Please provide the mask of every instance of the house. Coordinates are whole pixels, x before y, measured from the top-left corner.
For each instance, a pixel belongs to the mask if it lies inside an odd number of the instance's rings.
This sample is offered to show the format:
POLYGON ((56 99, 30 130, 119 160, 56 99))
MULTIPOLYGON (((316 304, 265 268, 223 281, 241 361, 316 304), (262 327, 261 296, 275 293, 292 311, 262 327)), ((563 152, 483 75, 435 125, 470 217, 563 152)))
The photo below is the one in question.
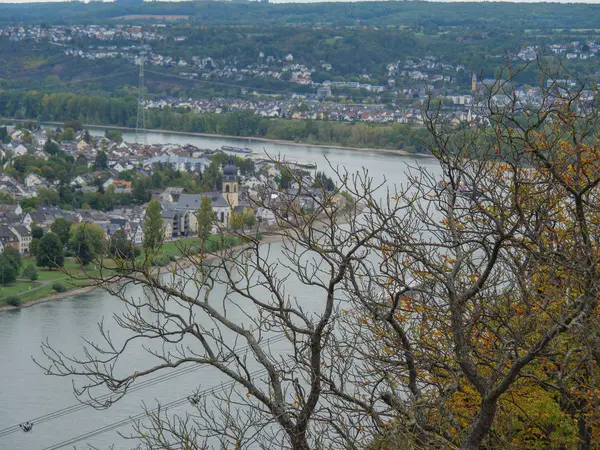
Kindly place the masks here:
POLYGON ((89 149, 89 144, 84 140, 80 140, 78 144, 77 145, 77 150, 81 152, 81 151, 85 151, 89 149))
POLYGON ((134 226, 132 226, 131 231, 129 234, 129 237, 134 245, 140 245, 143 243, 144 235, 143 227, 141 224, 137 224, 134 226))
POLYGON ((108 187, 112 186, 115 181, 116 180, 112 177, 109 177, 102 185, 105 190, 109 188, 108 187))
POLYGON ((171 198, 171 202, 177 202, 179 199, 184 190, 184 188, 178 187, 167 187, 164 193, 170 195, 171 198))
POLYGON ((172 219, 164 218, 163 217, 164 236, 164 240, 169 242, 172 238, 172 219))
MULTIPOLYGON (((167 223, 170 230, 169 239, 181 237, 189 235, 191 230, 190 227, 190 213, 186 211, 177 211, 173 209, 163 209, 161 216, 165 225, 165 238, 167 238, 167 223)), ((196 229, 197 227, 197 221, 196 223, 196 229)))
POLYGON ((27 155, 27 149, 23 144, 19 144, 18 146, 13 149, 13 155, 16 156, 24 156, 26 153, 27 155))
POLYGON ((44 184, 44 179, 34 172, 30 172, 25 178, 24 181, 25 186, 28 187, 33 187, 38 186, 44 184))
POLYGON ((131 181, 117 180, 113 180, 112 185, 116 188, 131 189, 132 183, 131 181))
POLYGON ((14 205, 0 205, 0 215, 9 214, 13 214, 19 216, 23 213, 23 210, 20 204, 16 204, 14 205))
POLYGON ((11 137, 13 141, 14 141, 18 140, 22 138, 24 133, 20 130, 15 130, 11 133, 11 137))
POLYGON ((126 167, 122 164, 119 162, 115 162, 111 167, 112 170, 114 170, 119 173, 126 170, 126 167))
POLYGON ((0 243, 2 243, 3 249, 8 246, 13 247, 19 250, 19 241, 17 237, 13 231, 6 225, 0 225, 0 243))
POLYGON ((72 186, 88 186, 93 184, 94 180, 94 176, 90 173, 86 173, 86 174, 79 175, 75 177, 71 183, 72 186))
POLYGON ((29 251, 30 245, 32 238, 31 232, 23 225, 17 225, 10 227, 10 231, 12 231, 17 238, 19 244, 18 248, 21 255, 28 255, 29 251))

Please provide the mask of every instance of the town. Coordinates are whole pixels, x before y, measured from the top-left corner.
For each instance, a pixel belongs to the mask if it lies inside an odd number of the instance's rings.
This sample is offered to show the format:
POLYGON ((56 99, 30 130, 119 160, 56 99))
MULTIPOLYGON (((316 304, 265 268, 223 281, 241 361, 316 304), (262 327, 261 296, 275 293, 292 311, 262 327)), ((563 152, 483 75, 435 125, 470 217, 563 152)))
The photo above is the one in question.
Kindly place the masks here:
POLYGON ((107 241, 117 233, 123 233, 134 247, 144 243, 144 221, 149 201, 160 202, 164 242, 198 235, 197 215, 203 199, 209 199, 214 220, 211 233, 222 232, 230 227, 244 227, 264 231, 275 225, 274 209, 286 198, 292 197, 301 209, 314 208, 316 188, 310 195, 299 189, 301 183, 315 188, 319 179, 326 190, 334 190, 332 181, 315 170, 317 166, 309 162, 287 161, 276 162, 262 155, 254 156, 246 149, 224 146, 220 149, 201 149, 191 145, 147 145, 123 142, 120 131, 107 131, 105 136, 92 136, 77 125, 53 130, 30 123, 0 127, 0 151, 4 161, 4 171, 0 178, 0 242, 0 249, 13 246, 22 255, 34 255, 39 239, 32 235, 33 227, 49 232, 57 220, 75 224, 88 223, 98 225, 107 241), (257 198, 267 199, 269 207, 260 207, 257 198))
MULTIPOLYGON (((225 113, 238 110, 248 111, 266 118, 328 120, 342 122, 392 123, 418 124, 422 121, 421 108, 431 94, 444 103, 443 114, 450 120, 460 120, 471 114, 476 102, 475 91, 494 82, 493 78, 481 77, 476 68, 457 63, 454 55, 425 54, 390 60, 386 63, 356 71, 337 66, 334 61, 322 60, 315 64, 309 55, 287 52, 270 52, 266 49, 256 48, 253 55, 236 58, 211 52, 210 47, 195 55, 187 49, 191 38, 186 27, 156 23, 137 25, 56 25, 44 27, 38 25, 0 26, 0 37, 25 46, 31 43, 48 43, 68 60, 87 62, 115 60, 126 62, 125 66, 135 70, 142 62, 146 67, 146 74, 160 79, 183 82, 198 82, 221 89, 239 87, 239 94, 233 97, 221 95, 186 97, 166 96, 154 93, 143 101, 147 109, 169 108, 200 113, 225 113), (478 87, 473 87, 470 80, 477 77, 478 87), (278 83, 279 88, 270 88, 268 83, 278 83), (267 83, 263 89, 253 85, 267 83)), ((552 55, 570 61, 589 63, 592 71, 600 46, 597 41, 587 39, 574 41, 557 36, 540 45, 525 45, 506 54, 490 55, 498 65, 507 57, 523 64, 533 61, 540 55, 552 55)), ((540 88, 525 82, 514 84, 515 94, 524 101, 537 105, 541 100, 540 88)), ((340 34, 327 40, 334 47, 345 40, 340 34)))

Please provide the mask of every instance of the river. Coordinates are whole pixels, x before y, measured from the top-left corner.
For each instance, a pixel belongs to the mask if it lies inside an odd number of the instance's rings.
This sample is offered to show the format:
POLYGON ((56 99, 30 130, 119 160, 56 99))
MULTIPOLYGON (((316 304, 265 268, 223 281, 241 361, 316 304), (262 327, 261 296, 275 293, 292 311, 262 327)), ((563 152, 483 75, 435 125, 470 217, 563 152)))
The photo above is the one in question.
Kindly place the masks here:
MULTIPOLYGON (((103 291, 97 290, 88 294, 74 296, 13 311, 0 312, 0 356, 3 362, 0 367, 0 450, 24 449, 29 450, 42 450, 72 438, 138 414, 143 400, 150 407, 155 406, 155 399, 164 402, 185 397, 199 387, 203 389, 218 385, 226 380, 212 369, 203 369, 177 377, 174 382, 166 382, 131 393, 107 410, 101 412, 87 407, 75 413, 34 424, 33 430, 27 434, 19 430, 3 435, 2 430, 37 417, 44 416, 77 403, 72 391, 70 379, 48 376, 33 362, 32 357, 44 361, 39 344, 47 339, 68 354, 81 354, 81 335, 94 339, 99 337, 96 325, 103 317, 117 339, 123 332, 112 320, 112 315, 123 310, 123 304, 103 291)), ((284 156, 290 160, 317 163, 320 170, 333 174, 330 164, 354 172, 367 168, 376 183, 388 179, 388 186, 406 180, 405 174, 409 167, 424 166, 433 171, 439 170, 434 159, 406 157, 374 151, 360 151, 287 145, 259 141, 201 137, 149 132, 147 136, 148 143, 192 144, 202 148, 219 148, 223 145, 247 147, 255 151, 284 156)), ((128 424, 122 428, 95 435, 76 444, 75 449, 105 449, 113 443, 116 449, 129 449, 135 446, 133 442, 124 440, 116 432, 130 433, 132 425, 128 424)), ((297 281, 289 280, 286 285, 309 310, 318 308, 316 297, 297 281)), ((141 350, 128 358, 127 363, 133 370, 148 366, 149 356, 141 350)), ((278 258, 280 244, 272 244, 272 258, 278 258)), ((123 133, 126 141, 134 141, 133 133, 123 133)), ((92 130, 95 135, 102 130, 92 130)))

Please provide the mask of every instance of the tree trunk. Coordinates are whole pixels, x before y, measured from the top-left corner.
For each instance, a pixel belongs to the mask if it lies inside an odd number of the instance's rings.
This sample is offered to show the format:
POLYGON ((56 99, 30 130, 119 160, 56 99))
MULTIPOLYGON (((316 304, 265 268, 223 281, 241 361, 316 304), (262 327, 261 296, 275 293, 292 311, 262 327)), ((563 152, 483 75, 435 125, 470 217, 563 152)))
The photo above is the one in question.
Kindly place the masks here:
POLYGON ((578 450, 591 450, 591 430, 588 426, 586 422, 585 417, 580 412, 578 419, 578 425, 579 437, 578 450))
POLYGON ((292 449, 295 450, 310 450, 306 436, 305 432, 301 433, 291 435, 291 439, 292 449))
POLYGON ((497 407, 497 400, 490 401, 483 400, 481 406, 480 411, 469 431, 467 438, 461 448, 463 450, 476 450, 480 449, 483 441, 489 432, 491 428, 495 415, 497 407))

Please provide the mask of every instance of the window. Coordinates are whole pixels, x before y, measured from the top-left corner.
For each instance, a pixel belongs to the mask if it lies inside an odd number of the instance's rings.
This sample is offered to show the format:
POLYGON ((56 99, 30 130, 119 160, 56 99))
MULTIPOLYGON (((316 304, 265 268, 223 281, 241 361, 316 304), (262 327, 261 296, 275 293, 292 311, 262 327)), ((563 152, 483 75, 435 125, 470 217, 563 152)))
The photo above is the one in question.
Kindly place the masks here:
POLYGON ((224 212, 221 212, 220 215, 220 221, 223 222, 224 222, 224 212))
POLYGON ((228 184, 226 184, 225 188, 225 192, 228 193, 230 192, 230 185, 228 184))
POLYGON ((237 185, 238 184, 234 185, 234 192, 237 192, 237 185))

